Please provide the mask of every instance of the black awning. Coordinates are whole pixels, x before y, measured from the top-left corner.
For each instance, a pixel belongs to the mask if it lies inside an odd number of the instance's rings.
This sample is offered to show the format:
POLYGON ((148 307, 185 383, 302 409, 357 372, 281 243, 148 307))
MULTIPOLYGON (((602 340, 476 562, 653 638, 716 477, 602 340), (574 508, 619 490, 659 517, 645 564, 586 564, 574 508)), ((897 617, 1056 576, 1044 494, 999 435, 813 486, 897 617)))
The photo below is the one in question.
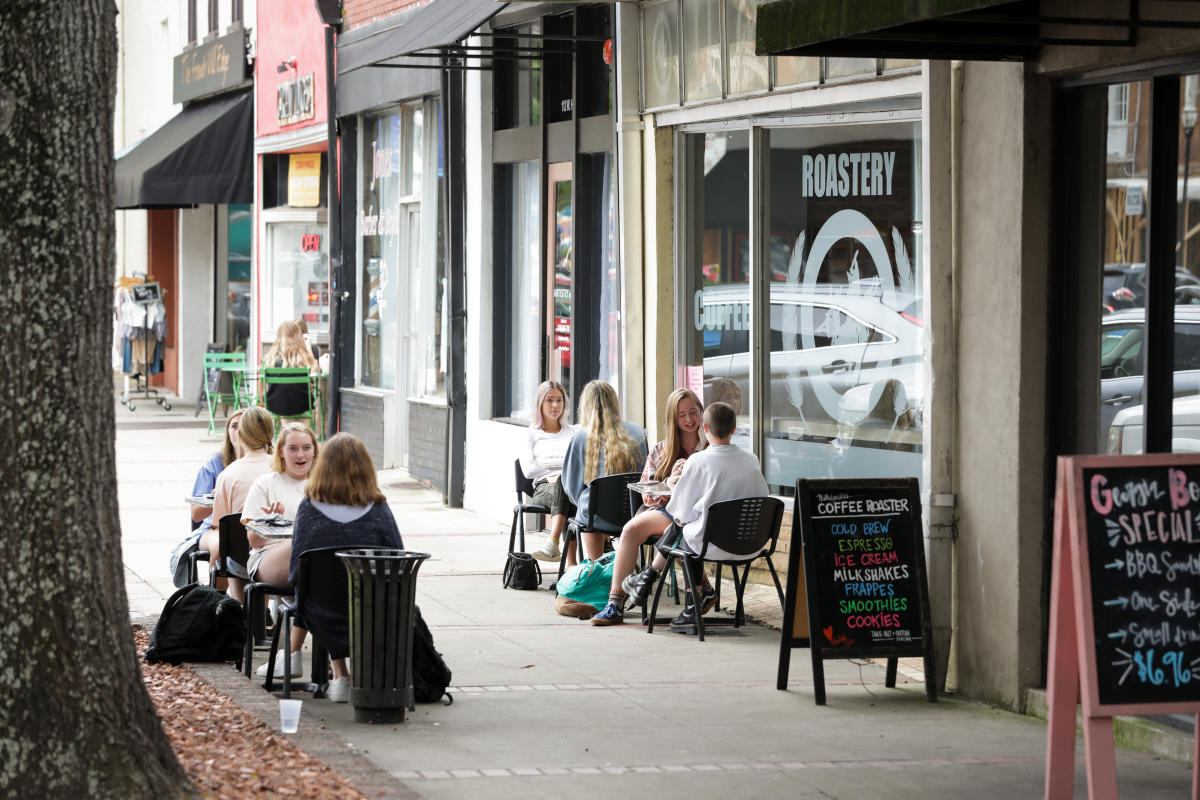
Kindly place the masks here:
POLYGON ((202 204, 252 203, 254 198, 253 145, 253 91, 245 91, 190 105, 116 161, 115 188, 116 207, 120 209, 166 207, 187 207, 202 204))
POLYGON ((864 3, 841 0, 774 0, 757 8, 756 53, 760 55, 881 57, 978 60, 1029 60, 1037 58, 1043 45, 1133 47, 1140 28, 1197 29, 1200 24, 1181 11, 1155 7, 1155 16, 1146 16, 1136 3, 1130 3, 1117 13, 1105 14, 1087 4, 1065 5, 1032 0, 870 0, 864 3))
MULTIPOLYGON (((365 37, 338 44, 338 73, 342 75, 368 66, 388 66, 387 62, 403 56, 434 56, 433 52, 421 53, 461 41, 508 5, 496 0, 434 0, 410 13, 399 15, 400 24, 365 37)), ((429 61, 422 66, 440 69, 441 63, 429 61)), ((408 63, 393 66, 420 66, 421 64, 408 63)))

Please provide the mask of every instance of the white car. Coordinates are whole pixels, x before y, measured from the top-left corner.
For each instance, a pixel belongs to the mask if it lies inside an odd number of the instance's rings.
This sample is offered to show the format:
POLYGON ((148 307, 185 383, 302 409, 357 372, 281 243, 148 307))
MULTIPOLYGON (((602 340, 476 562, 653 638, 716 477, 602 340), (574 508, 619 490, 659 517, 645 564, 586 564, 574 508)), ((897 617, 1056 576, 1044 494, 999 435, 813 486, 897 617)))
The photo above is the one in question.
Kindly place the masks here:
MULTIPOLYGON (((1200 452, 1200 394, 1174 398, 1172 409, 1172 452, 1200 452)), ((1114 418, 1108 434, 1107 453, 1112 454, 1141 454, 1144 448, 1143 405, 1136 405, 1119 411, 1114 418)))

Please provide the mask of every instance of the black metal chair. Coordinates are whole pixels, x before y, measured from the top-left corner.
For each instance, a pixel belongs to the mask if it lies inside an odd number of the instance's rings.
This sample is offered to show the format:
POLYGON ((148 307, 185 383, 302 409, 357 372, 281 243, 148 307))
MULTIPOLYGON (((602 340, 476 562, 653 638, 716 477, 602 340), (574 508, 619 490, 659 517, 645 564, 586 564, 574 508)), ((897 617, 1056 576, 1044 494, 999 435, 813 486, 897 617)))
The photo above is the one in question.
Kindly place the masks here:
POLYGON ((569 544, 573 541, 579 542, 580 558, 584 557, 580 533, 602 534, 610 539, 619 536, 621 530, 632 514, 629 484, 637 482, 640 478, 640 473, 621 473, 595 478, 589 485, 587 524, 581 526, 575 517, 568 519, 563 538, 558 575, 560 579, 565 569, 569 544), (612 528, 596 528, 597 520, 603 521, 612 528))
POLYGON ((214 586, 219 578, 244 578, 228 569, 231 560, 244 566, 248 562, 250 549, 245 528, 241 521, 241 513, 224 515, 218 522, 218 549, 221 556, 209 567, 209 583, 214 586))
POLYGON ((527 552, 525 548, 525 526, 524 517, 525 513, 549 514, 551 510, 548 506, 524 501, 526 496, 532 497, 534 491, 533 482, 525 476, 520 464, 520 458, 514 461, 515 475, 516 497, 508 547, 508 552, 514 552, 514 545, 518 531, 520 536, 520 552, 527 552))
MULTIPOLYGON (((752 497, 715 503, 709 507, 702 536, 702 546, 698 554, 687 549, 680 536, 673 535, 679 530, 675 524, 664 538, 670 543, 659 548, 668 559, 666 569, 671 571, 677 558, 683 561, 685 586, 693 608, 699 609, 699 591, 692 577, 694 568, 701 568, 705 560, 730 567, 736 591, 736 608, 732 619, 711 620, 709 624, 731 624, 736 628, 745 623, 743 596, 752 562, 760 558, 765 559, 775 584, 781 606, 784 602, 783 590, 771 558, 776 548, 783 515, 783 501, 770 497, 752 497), (745 557, 733 559, 705 557, 711 545, 729 553, 747 553, 745 557)), ((652 632, 664 581, 659 581, 647 627, 648 632, 652 632)), ((696 631, 700 640, 704 640, 705 623, 702 614, 696 613, 696 631)))
POLYGON ((245 606, 248 632, 243 656, 244 670, 246 678, 252 678, 252 658, 256 643, 253 624, 265 617, 266 613, 265 598, 270 595, 277 595, 282 598, 294 596, 294 587, 290 584, 276 584, 260 581, 251 581, 244 589, 245 606))
MULTIPOLYGON (((348 620, 348 577, 343 563, 335 553, 347 549, 345 545, 307 550, 300 554, 295 591, 293 597, 281 597, 278 607, 270 647, 266 680, 263 687, 273 692, 276 654, 282 640, 285 651, 290 651, 290 629, 297 614, 302 615, 306 604, 310 602, 329 610, 340 611, 348 620)), ((312 681, 297 686, 292 683, 290 669, 285 669, 283 677, 283 698, 290 698, 292 690, 311 692, 315 699, 322 696, 329 679, 329 652, 325 644, 313 633, 312 681)), ((335 658, 347 655, 334 653, 335 658)))
MULTIPOLYGON (((661 534, 648 537, 639 549, 638 556, 635 569, 639 572, 652 563, 657 546, 661 539, 661 534)), ((668 581, 670 585, 667 591, 668 597, 673 599, 676 605, 681 604, 674 569, 667 571, 664 567, 664 571, 659 580, 668 581)), ((630 488, 628 492, 631 518, 635 516, 643 505, 643 494, 630 488)), ((641 624, 648 625, 649 608, 647 604, 641 604, 641 624)))

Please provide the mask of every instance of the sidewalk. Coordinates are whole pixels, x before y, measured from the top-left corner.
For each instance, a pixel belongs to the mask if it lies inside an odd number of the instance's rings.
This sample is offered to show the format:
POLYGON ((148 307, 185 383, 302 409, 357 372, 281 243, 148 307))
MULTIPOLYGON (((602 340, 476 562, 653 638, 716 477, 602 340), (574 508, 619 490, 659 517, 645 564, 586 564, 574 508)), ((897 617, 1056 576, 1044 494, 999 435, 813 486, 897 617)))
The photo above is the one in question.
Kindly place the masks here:
MULTIPOLYGON (((1041 721, 949 696, 927 704, 919 674, 902 668, 897 688, 885 689, 883 667, 870 662, 826 661, 827 706, 813 704, 808 650, 793 650, 788 692, 775 690, 780 634, 766 625, 712 629, 705 643, 661 629, 648 636, 637 621, 605 630, 554 614, 550 593, 503 590, 499 584, 508 527, 467 511, 444 508, 439 495, 421 487, 397 469, 379 473, 408 549, 431 553, 420 572, 417 600, 454 675, 454 705, 422 705, 400 726, 356 725, 351 706, 306 699, 297 744, 338 769, 370 796, 448 798, 648 796, 682 797, 741 796, 939 798, 1012 798, 1042 795, 1046 727, 1041 721)), ((171 413, 141 403, 135 413, 117 405, 117 458, 127 582, 132 618, 151 622, 173 587, 167 574, 168 551, 186 530, 184 501, 201 460, 219 444, 207 436, 207 423, 181 401, 171 413)), ((1118 755, 1119 790, 1125 798, 1187 797, 1191 768, 1124 749, 1118 755)), ((278 723, 273 698, 226 666, 210 665, 196 670, 273 727, 278 723)), ((751 611, 769 622, 779 606, 768 589, 751 611)), ((1080 737, 1075 795, 1085 796, 1080 737)))

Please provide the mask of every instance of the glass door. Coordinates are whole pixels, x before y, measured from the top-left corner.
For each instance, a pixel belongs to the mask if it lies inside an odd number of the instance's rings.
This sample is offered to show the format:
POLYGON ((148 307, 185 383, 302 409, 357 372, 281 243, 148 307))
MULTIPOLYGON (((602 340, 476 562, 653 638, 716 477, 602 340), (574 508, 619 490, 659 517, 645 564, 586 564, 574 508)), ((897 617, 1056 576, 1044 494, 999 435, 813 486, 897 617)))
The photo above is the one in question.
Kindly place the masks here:
POLYGON ((545 338, 548 357, 548 378, 569 387, 571 378, 573 324, 572 320, 574 259, 573 240, 573 167, 571 163, 548 164, 547 181, 547 267, 546 274, 547 320, 545 338))

